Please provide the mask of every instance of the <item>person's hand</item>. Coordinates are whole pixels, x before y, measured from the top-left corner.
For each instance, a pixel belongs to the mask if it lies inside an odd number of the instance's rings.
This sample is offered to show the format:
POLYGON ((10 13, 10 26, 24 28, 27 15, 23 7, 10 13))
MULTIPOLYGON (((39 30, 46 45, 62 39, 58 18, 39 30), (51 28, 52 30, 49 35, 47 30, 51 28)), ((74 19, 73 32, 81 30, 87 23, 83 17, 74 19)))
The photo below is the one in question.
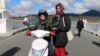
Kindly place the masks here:
POLYGON ((51 31, 50 34, 51 36, 55 36, 56 35, 54 31, 51 31))
POLYGON ((26 35, 31 36, 31 31, 29 29, 26 33, 26 35))
POLYGON ((55 47, 53 44, 52 46, 53 50, 55 47))

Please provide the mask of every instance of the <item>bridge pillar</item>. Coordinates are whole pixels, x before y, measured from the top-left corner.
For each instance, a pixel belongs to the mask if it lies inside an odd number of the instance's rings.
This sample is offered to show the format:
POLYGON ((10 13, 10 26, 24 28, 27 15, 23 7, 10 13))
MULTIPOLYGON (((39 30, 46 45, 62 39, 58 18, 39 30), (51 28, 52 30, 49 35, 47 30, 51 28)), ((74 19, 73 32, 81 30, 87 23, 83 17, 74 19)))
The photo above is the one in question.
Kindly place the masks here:
POLYGON ((7 33, 5 32, 9 31, 13 29, 13 23, 12 19, 9 19, 10 15, 8 11, 7 11, 5 7, 6 7, 5 4, 5 0, 0 0, 0 33, 7 33))

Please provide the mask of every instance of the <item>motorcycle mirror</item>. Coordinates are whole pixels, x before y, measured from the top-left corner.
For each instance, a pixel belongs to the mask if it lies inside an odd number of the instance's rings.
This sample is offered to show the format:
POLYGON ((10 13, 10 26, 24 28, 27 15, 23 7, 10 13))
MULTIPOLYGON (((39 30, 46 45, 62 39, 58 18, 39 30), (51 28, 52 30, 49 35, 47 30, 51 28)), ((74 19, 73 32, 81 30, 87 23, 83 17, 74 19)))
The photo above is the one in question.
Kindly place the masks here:
POLYGON ((29 23, 28 22, 24 22, 22 23, 26 26, 29 26, 29 23))
POLYGON ((29 21, 28 23, 29 20, 26 16, 23 21, 23 23, 25 26, 29 26, 29 21))

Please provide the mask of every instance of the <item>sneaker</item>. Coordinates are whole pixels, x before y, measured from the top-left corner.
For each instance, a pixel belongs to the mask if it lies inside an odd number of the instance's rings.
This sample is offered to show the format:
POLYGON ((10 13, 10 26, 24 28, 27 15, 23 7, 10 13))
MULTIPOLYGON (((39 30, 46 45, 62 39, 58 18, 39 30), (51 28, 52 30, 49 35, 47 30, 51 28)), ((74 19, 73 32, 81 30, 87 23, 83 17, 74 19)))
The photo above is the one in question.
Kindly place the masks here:
POLYGON ((68 53, 69 52, 65 51, 65 55, 68 55, 68 53))

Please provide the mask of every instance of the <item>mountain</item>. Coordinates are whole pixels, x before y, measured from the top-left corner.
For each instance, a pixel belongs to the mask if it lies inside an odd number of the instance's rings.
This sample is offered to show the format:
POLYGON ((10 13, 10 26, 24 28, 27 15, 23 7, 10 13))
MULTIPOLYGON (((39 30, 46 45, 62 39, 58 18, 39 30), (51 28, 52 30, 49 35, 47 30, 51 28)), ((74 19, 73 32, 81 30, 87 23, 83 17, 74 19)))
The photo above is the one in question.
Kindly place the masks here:
POLYGON ((69 13, 64 13, 71 16, 79 16, 81 14, 69 13))
POLYGON ((100 12, 93 10, 91 10, 86 12, 80 15, 84 16, 100 16, 100 12))
POLYGON ((71 16, 99 16, 100 18, 100 12, 94 10, 90 10, 90 11, 85 12, 82 14, 69 13, 65 13, 71 16))

